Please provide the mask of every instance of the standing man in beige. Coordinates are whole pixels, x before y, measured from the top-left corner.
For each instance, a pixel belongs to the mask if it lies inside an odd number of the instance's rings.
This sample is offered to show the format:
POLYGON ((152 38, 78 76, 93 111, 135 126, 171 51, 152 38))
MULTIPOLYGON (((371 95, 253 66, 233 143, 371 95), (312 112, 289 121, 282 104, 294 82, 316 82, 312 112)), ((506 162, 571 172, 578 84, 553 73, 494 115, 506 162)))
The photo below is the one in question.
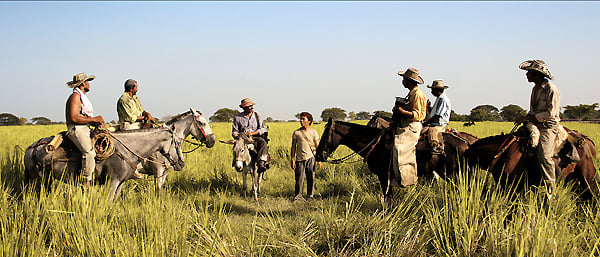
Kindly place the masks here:
POLYGON ((93 107, 86 94, 90 91, 90 83, 95 77, 94 75, 88 76, 84 73, 80 73, 73 76, 73 80, 66 84, 71 88, 73 88, 73 92, 68 99, 66 105, 66 121, 68 129, 66 135, 76 146, 82 153, 82 175, 85 180, 83 185, 84 189, 89 188, 92 175, 95 170, 95 158, 96 154, 90 136, 90 126, 102 127, 105 128, 105 123, 102 116, 93 116, 93 107))
POLYGON ((395 121, 395 130, 394 145, 392 154, 395 177, 400 180, 401 186, 407 186, 415 184, 417 180, 416 148, 422 128, 422 122, 426 116, 426 105, 427 101, 426 97, 417 84, 424 84, 423 80, 419 75, 419 71, 414 68, 410 68, 405 71, 398 72, 398 75, 403 77, 402 83, 404 87, 410 90, 405 100, 404 108, 401 104, 396 104, 392 111, 395 117, 399 117, 395 121))
POLYGON ((128 130, 145 128, 149 128, 151 124, 155 122, 155 119, 146 111, 144 109, 137 95, 138 87, 137 80, 129 79, 124 82, 124 92, 117 102, 117 110, 119 118, 120 130, 128 130))
MULTIPOLYGON (((290 161, 291 167, 295 172, 295 179, 296 183, 295 188, 295 196, 294 200, 303 200, 303 195, 302 195, 304 179, 306 178, 307 182, 307 198, 312 199, 314 194, 315 162, 315 158, 314 154, 318 146, 319 138, 318 132, 310 127, 312 123, 313 119, 312 115, 307 112, 300 112, 300 119, 301 127, 293 132, 292 138, 291 155, 290 161)), ((318 167, 321 168, 321 163, 317 162, 318 167)))
POLYGON ((516 122, 518 124, 529 121, 540 130, 540 136, 537 148, 537 158, 541 165, 543 179, 549 197, 555 194, 555 183, 556 179, 555 164, 553 159, 554 151, 554 143, 560 129, 560 93, 556 86, 548 80, 553 79, 545 62, 538 60, 529 60, 520 64, 519 68, 523 70, 527 70, 526 76, 528 81, 534 83, 530 100, 530 109, 527 115, 519 117, 516 122))

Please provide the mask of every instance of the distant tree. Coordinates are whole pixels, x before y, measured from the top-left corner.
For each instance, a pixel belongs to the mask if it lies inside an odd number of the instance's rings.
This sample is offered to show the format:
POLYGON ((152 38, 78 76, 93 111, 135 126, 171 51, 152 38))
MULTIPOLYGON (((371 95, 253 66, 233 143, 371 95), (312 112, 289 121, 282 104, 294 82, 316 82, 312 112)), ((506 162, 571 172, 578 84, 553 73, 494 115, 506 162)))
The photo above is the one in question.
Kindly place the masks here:
POLYGON ((469 115, 462 114, 458 114, 453 111, 455 110, 451 110, 450 121, 465 121, 469 120, 469 115))
POLYGON ((20 122, 18 117, 12 114, 8 113, 3 113, 1 114, 0 115, 0 125, 4 126, 9 125, 19 125, 19 121, 20 122))
POLYGON ((239 112, 235 110, 228 108, 221 108, 215 112, 213 116, 209 117, 210 120, 214 122, 229 122, 233 120, 234 116, 238 114, 239 112))
POLYGON ((499 113, 499 110, 495 107, 491 105, 479 105, 472 109, 469 118, 474 121, 498 121, 502 119, 502 117, 499 113))
POLYGON ((18 124, 16 125, 23 125, 27 123, 27 119, 23 117, 22 117, 18 119, 18 124))
POLYGON ((349 121, 356 120, 357 118, 357 117, 356 113, 351 111, 350 113, 349 111, 347 118, 349 121))
POLYGON ((356 119, 359 120, 369 120, 371 118, 371 114, 370 116, 369 112, 363 111, 356 113, 356 119))
POLYGON ((572 106, 568 105, 564 107, 564 111, 563 116, 568 119, 585 120, 593 119, 599 117, 599 112, 595 109, 599 107, 599 103, 595 103, 591 105, 581 104, 577 106, 572 106))
POLYGON ((299 121, 301 118, 300 114, 302 113, 297 113, 295 116, 299 121))
POLYGON ((375 115, 383 117, 387 117, 390 118, 392 117, 392 113, 391 112, 383 111, 375 111, 374 114, 375 115))
POLYGON ((517 105, 511 104, 506 106, 502 107, 500 114, 505 121, 516 121, 516 120, 519 116, 523 116, 527 114, 527 111, 517 105))
POLYGON ((31 119, 31 122, 36 125, 48 125, 52 123, 51 120, 45 117, 35 117, 31 119))
POLYGON ((346 117, 346 111, 340 108, 334 107, 332 108, 328 108, 323 110, 320 117, 323 121, 327 121, 330 117, 331 118, 334 120, 344 120, 346 117))
POLYGON ((274 122, 274 119, 271 117, 267 117, 265 120, 265 122, 274 122))

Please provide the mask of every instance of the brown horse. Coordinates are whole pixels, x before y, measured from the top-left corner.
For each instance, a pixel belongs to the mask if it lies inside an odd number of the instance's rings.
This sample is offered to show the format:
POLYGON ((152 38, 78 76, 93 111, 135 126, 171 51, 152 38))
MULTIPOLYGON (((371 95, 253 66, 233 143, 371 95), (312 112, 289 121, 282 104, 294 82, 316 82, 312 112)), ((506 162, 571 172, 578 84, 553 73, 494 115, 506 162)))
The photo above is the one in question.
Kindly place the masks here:
MULTIPOLYGON (((394 179, 394 172, 390 171, 391 155, 391 150, 393 139, 390 130, 384 130, 363 125, 333 120, 329 119, 321 138, 320 142, 315 155, 317 161, 327 161, 327 159, 337 148, 340 144, 345 145, 359 155, 363 157, 369 168, 369 170, 378 176, 385 199, 388 204, 391 202, 392 191, 390 185, 394 179)), ((417 150, 418 176, 432 176, 434 170, 439 173, 441 177, 447 177, 458 171, 458 166, 459 156, 463 154, 469 145, 468 141, 453 134, 449 133, 444 133, 445 149, 445 155, 432 155, 430 150, 417 150)), ((417 145, 417 149, 424 148, 417 145)), ((426 144, 424 141, 418 144, 426 144)))
MULTIPOLYGON (((528 145, 529 136, 525 129, 519 129, 514 133, 492 136, 478 140, 466 151, 465 156, 470 166, 476 166, 491 172, 496 181, 500 182, 501 185, 516 186, 518 190, 522 190, 525 186, 538 185, 542 182, 542 178, 540 165, 535 154, 535 150, 528 145), (526 180, 522 175, 527 175, 526 180)), ((565 147, 555 158, 555 162, 561 172, 557 176, 557 180, 563 180, 579 182, 580 188, 584 190, 583 198, 589 198, 597 193, 596 184, 594 178, 596 170, 593 163, 596 153, 594 142, 586 136, 578 132, 567 129, 568 133, 576 138, 580 138, 579 143, 576 147, 577 152, 580 158, 578 162, 572 163, 566 159, 563 151, 567 150, 569 146, 565 147)))

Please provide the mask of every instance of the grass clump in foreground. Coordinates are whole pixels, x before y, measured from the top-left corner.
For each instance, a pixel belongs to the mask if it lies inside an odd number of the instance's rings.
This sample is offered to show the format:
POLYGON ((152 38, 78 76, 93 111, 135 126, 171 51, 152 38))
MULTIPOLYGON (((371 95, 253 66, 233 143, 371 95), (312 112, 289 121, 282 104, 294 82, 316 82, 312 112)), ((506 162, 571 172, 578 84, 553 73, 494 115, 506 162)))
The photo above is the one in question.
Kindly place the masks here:
MULTIPOLYGON (((292 202, 294 178, 286 160, 278 160, 269 171, 269 179, 264 181, 259 203, 242 196, 241 177, 230 168, 231 148, 220 144, 211 149, 202 149, 186 156, 186 168, 180 172, 171 172, 161 196, 156 196, 151 182, 129 180, 117 202, 108 202, 106 187, 95 186, 91 192, 84 194, 75 186, 55 182, 48 192, 34 193, 30 187, 22 188, 22 156, 13 146, 30 144, 39 137, 52 135, 37 128, 22 127, 27 134, 22 138, 7 137, 0 148, 0 213, 0 255, 5 256, 595 256, 600 254, 600 215, 597 210, 597 201, 579 202, 570 185, 560 185, 557 198, 548 201, 543 191, 534 189, 517 194, 498 189, 485 171, 463 168, 458 179, 450 181, 420 181, 417 185, 406 188, 395 188, 393 208, 383 209, 379 183, 362 162, 326 166, 317 172, 316 192, 322 194, 317 199, 306 202, 292 202)), ((282 158, 292 132, 298 124, 271 124, 272 146, 282 158)), ((230 128, 228 124, 211 124, 219 139, 226 138, 230 128)), ((589 132, 579 129, 598 142, 598 133, 589 132)), ((336 157, 349 153, 346 148, 336 150, 336 157)), ((321 132, 323 123, 315 127, 321 132)), ((11 135, 20 135, 12 128, 11 135)))

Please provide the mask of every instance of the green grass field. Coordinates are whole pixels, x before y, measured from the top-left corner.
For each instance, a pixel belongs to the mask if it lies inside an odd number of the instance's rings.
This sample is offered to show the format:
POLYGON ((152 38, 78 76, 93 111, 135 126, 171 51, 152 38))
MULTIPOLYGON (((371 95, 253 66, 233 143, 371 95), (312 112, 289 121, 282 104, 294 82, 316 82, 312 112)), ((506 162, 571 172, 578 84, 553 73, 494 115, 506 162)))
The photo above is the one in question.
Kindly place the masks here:
MULTIPOLYGON (((171 171, 161 195, 156 197, 153 182, 131 180, 126 183, 119 199, 115 202, 108 201, 107 187, 97 186, 85 194, 76 186, 55 182, 51 190, 38 195, 30 188, 23 188, 23 149, 36 140, 66 129, 65 125, 0 127, 0 256, 596 256, 600 255, 600 215, 596 200, 581 203, 570 189, 570 185, 560 185, 557 199, 547 202, 544 193, 535 189, 514 197, 496 188, 490 176, 484 171, 462 169, 462 176, 456 181, 420 181, 417 185, 395 190, 394 208, 384 209, 378 180, 361 161, 337 165, 325 164, 316 174, 316 192, 321 196, 307 202, 292 202, 294 191, 294 175, 289 165, 291 136, 298 123, 271 123, 270 128, 272 164, 262 188, 259 202, 243 197, 241 176, 231 166, 231 146, 219 143, 211 149, 203 148, 186 155, 186 168, 181 171, 171 171)), ((467 128, 460 123, 451 123, 452 127, 483 137, 511 131, 512 123, 482 122, 467 128)), ((600 148, 600 125, 575 123, 565 123, 567 127, 578 130, 590 136, 600 148)), ((230 139, 230 123, 211 123, 218 140, 230 139)), ((340 157, 351 152, 344 146, 335 152, 334 157, 340 157)), ((312 125, 321 133, 325 123, 312 125)), ((600 167, 600 160, 595 160, 596 167, 600 167)))

